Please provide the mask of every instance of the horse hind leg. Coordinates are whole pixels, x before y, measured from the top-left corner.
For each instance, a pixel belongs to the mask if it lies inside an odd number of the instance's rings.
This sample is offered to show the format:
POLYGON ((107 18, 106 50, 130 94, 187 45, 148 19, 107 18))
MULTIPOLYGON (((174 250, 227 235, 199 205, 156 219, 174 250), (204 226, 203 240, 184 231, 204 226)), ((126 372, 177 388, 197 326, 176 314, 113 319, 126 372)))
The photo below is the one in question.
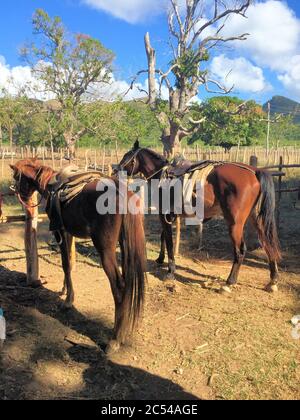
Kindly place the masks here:
POLYGON ((72 308, 74 301, 74 291, 73 287, 71 274, 72 270, 72 261, 71 254, 72 240, 73 240, 72 236, 64 232, 60 232, 61 240, 60 247, 61 253, 62 265, 64 272, 64 286, 61 294, 67 293, 66 299, 64 304, 65 308, 72 308))
POLYGON ((279 273, 277 262, 273 260, 269 260, 270 274, 270 282, 266 287, 266 291, 273 293, 279 292, 278 291, 279 273))
POLYGON ((113 336, 112 340, 110 340, 105 352, 110 354, 118 351, 121 345, 124 344, 126 337, 126 326, 124 322, 126 306, 124 297, 125 293, 125 282, 119 268, 116 256, 115 249, 109 248, 100 248, 97 239, 94 243, 96 248, 97 248, 101 258, 103 268, 109 280, 114 300, 115 308, 115 318, 113 336))
POLYGON ((263 226, 262 226, 258 223, 257 218, 255 214, 254 213, 251 217, 251 221, 257 232, 260 239, 261 244, 265 251, 267 255, 269 263, 270 275, 270 281, 268 285, 266 286, 265 290, 272 293, 276 293, 278 290, 279 274, 278 265, 276 260, 270 251, 270 246, 267 246, 263 239, 265 236, 263 230, 263 226))
POLYGON ((231 287, 237 284, 239 272, 245 257, 247 249, 244 239, 244 223, 236 223, 229 226, 229 230, 231 239, 233 243, 234 249, 234 259, 231 271, 229 276, 227 280, 226 286, 222 286, 222 291, 227 292, 231 292, 231 287))

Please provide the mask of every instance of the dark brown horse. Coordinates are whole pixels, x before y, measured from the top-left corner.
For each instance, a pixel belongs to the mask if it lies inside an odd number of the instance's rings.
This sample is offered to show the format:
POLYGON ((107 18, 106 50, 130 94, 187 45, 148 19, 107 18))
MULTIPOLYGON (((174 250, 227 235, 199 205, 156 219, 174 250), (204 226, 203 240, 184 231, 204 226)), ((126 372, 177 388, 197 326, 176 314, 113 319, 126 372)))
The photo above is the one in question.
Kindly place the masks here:
MULTIPOLYGON (((145 272, 145 241, 144 237, 143 216, 128 214, 107 214, 101 215, 97 212, 96 203, 102 192, 97 191, 97 181, 86 185, 81 193, 77 196, 67 205, 62 205, 62 213, 63 229, 56 233, 60 243, 63 270, 65 275, 65 285, 67 290, 66 307, 71 307, 74 300, 74 295, 71 276, 72 271, 70 254, 72 237, 91 238, 95 247, 99 253, 104 270, 110 282, 115 304, 115 317, 114 336, 107 349, 112 351, 117 350, 135 326, 142 309, 144 298, 145 272), (116 249, 119 241, 120 242, 122 258, 122 275, 120 271, 116 256, 116 249)), ((43 166, 35 160, 22 160, 11 166, 14 172, 14 177, 16 184, 16 189, 25 205, 36 189, 48 201, 49 195, 49 182, 55 173, 53 169, 43 166)), ((118 188, 116 199, 118 205, 118 188)), ((133 194, 128 192, 129 196, 133 194)))
MULTIPOLYGON (((267 291, 277 291, 278 275, 278 262, 281 256, 275 219, 275 193, 273 179, 269 173, 246 165, 240 164, 223 163, 215 167, 207 178, 204 193, 204 222, 218 216, 223 216, 227 223, 234 250, 234 259, 232 269, 227 281, 227 285, 221 289, 230 293, 231 287, 237 283, 238 275, 246 253, 246 246, 244 238, 244 230, 246 222, 251 219, 258 233, 260 241, 268 257, 271 276, 271 281, 267 287, 267 291)), ((140 148, 137 141, 132 149, 123 157, 118 169, 125 171, 131 176, 141 173, 148 180, 160 178, 164 170, 169 164, 165 158, 150 149, 140 148)), ((172 213, 167 217, 161 214, 160 219, 162 224, 161 249, 157 263, 162 264, 165 258, 165 244, 167 245, 168 259, 168 279, 174 279, 175 265, 172 232, 172 226, 170 222, 175 217, 172 213)))

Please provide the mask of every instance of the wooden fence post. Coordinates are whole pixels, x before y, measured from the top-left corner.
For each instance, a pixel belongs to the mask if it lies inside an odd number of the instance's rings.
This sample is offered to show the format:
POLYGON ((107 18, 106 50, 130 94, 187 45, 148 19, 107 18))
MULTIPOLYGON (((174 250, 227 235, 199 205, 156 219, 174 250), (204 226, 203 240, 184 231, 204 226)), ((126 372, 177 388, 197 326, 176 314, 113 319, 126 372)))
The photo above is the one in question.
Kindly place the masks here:
MULTIPOLYGON (((282 175, 280 175, 278 179, 278 199, 276 208, 276 212, 277 224, 278 230, 280 227, 280 207, 282 195, 281 189, 282 191, 282 175)), ((282 173, 283 167, 283 158, 284 157, 280 156, 279 171, 281 173, 282 173)))
MULTIPOLYGON (((255 250, 259 248, 260 246, 257 233, 251 221, 248 221, 246 227, 246 232, 248 247, 250 251, 255 250)), ((251 166, 255 168, 258 166, 258 160, 257 156, 253 155, 250 158, 250 166, 251 166)))
POLYGON ((179 254, 180 247, 181 231, 181 220, 180 216, 177 216, 176 221, 176 233, 175 250, 175 256, 178 256, 179 254))
POLYGON ((70 250, 71 248, 71 253, 70 257, 72 270, 74 270, 76 267, 76 241, 75 237, 72 236, 71 241, 71 245, 70 250))
POLYGON ((257 167, 258 165, 258 160, 257 156, 253 155, 250 157, 250 166, 257 167))
POLYGON ((27 269, 27 285, 34 287, 40 286, 41 284, 39 277, 39 265, 38 256, 37 239, 38 217, 38 195, 36 191, 30 199, 28 204, 31 207, 25 208, 25 214, 26 218, 25 225, 25 234, 24 238, 25 242, 25 249, 27 269))

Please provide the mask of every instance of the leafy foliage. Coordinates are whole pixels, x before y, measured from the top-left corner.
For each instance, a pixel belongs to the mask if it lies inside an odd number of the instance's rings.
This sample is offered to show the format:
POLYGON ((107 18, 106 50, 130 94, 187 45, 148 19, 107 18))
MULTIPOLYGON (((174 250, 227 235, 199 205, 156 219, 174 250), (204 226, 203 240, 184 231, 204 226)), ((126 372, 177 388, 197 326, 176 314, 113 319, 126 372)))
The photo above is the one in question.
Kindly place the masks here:
POLYGON ((22 55, 31 66, 33 72, 44 87, 45 92, 50 93, 60 104, 60 109, 56 110, 60 123, 59 131, 63 133, 67 145, 73 145, 84 132, 78 118, 82 104, 89 94, 89 90, 100 84, 110 82, 111 66, 114 55, 111 51, 105 48, 100 41, 83 34, 71 35, 67 32, 60 18, 56 17, 52 18, 42 9, 38 9, 33 18, 34 33, 38 38, 37 42, 22 49, 22 55))
POLYGON ((194 105, 192 112, 195 118, 206 117, 206 121, 202 125, 200 129, 190 138, 189 143, 201 140, 206 144, 215 145, 225 142, 235 145, 249 145, 257 143, 265 137, 266 133, 266 123, 261 121, 265 115, 261 107, 253 101, 247 102, 243 111, 237 113, 238 106, 244 103, 237 97, 214 97, 208 100, 202 105, 194 105))

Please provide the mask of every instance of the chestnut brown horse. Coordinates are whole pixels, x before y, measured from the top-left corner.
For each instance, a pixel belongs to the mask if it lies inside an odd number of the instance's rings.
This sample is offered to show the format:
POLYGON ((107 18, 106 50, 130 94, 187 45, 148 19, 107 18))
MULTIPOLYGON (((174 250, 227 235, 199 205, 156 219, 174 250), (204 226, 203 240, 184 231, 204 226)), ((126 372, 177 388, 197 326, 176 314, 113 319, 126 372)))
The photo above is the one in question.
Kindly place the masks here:
MULTIPOLYGON (((270 269, 271 282, 267 286, 267 291, 277 291, 278 276, 278 263, 281 257, 280 249, 275 218, 275 191, 272 177, 268 172, 242 164, 226 163, 225 162, 216 166, 208 176, 206 181, 204 193, 204 222, 216 217, 223 216, 227 223, 234 250, 234 259, 232 269, 227 281, 227 285, 221 289, 226 292, 231 292, 231 287, 237 283, 240 269, 246 254, 246 246, 244 236, 245 223, 250 219, 253 223, 258 233, 260 241, 268 257, 270 269)), ((137 141, 132 150, 125 154, 119 165, 118 169, 126 172, 131 176, 141 173, 147 180, 159 179, 166 167, 170 165, 164 157, 149 149, 140 147, 137 141)), ((166 215, 161 214, 160 218, 162 226, 161 249, 157 264, 163 264, 165 257, 165 244, 167 245, 168 259, 168 279, 173 279, 176 267, 174 255, 171 220, 176 218, 175 214, 166 215)))
MULTIPOLYGON (((97 212, 96 203, 103 192, 97 191, 98 181, 87 184, 79 195, 66 205, 62 204, 61 211, 63 227, 56 235, 59 240, 62 260, 62 264, 65 276, 65 283, 67 290, 66 307, 71 307, 74 300, 74 294, 71 275, 72 268, 71 263, 71 237, 86 238, 91 238, 95 247, 99 253, 105 273, 109 279, 115 305, 115 316, 114 335, 107 349, 109 351, 116 351, 135 327, 141 313, 144 299, 145 273, 145 244, 143 220, 143 215, 121 214, 107 214, 101 215, 97 212), (119 268, 116 255, 116 249, 119 241, 120 243, 122 259, 122 274, 119 268)), ((53 169, 41 165, 37 160, 22 160, 11 166, 14 172, 15 188, 22 202, 26 204, 34 191, 38 191, 44 199, 49 200, 49 181, 56 174, 53 169)), ((116 188, 116 198, 118 206, 118 188, 116 188)), ((129 196, 133 194, 128 192, 129 196)))

